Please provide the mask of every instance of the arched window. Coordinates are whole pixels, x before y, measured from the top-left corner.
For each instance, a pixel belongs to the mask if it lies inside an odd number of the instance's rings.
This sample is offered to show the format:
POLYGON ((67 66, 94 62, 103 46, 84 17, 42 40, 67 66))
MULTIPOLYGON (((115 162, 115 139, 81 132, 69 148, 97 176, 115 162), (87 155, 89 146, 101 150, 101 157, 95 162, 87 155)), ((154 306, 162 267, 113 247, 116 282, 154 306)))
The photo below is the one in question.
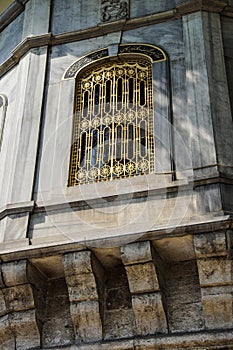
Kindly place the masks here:
POLYGON ((110 58, 109 49, 107 48, 92 52, 76 61, 68 68, 64 75, 65 80, 76 78, 73 131, 68 186, 72 186, 87 183, 106 181, 153 173, 155 161, 154 138, 154 118, 152 84, 152 67, 155 62, 162 62, 167 60, 166 54, 159 48, 149 44, 121 44, 118 48, 118 55, 110 58))

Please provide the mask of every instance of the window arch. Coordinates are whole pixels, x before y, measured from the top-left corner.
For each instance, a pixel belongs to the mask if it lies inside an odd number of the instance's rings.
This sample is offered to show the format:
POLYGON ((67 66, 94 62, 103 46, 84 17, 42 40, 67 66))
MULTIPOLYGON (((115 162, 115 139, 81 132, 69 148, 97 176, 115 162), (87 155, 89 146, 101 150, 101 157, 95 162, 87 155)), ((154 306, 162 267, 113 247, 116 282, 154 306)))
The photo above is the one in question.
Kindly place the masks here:
POLYGON ((152 64, 154 60, 161 61, 166 60, 165 56, 161 50, 157 48, 157 52, 152 46, 142 47, 146 52, 139 54, 140 45, 135 46, 131 45, 119 47, 120 59, 113 58, 109 61, 103 61, 97 65, 88 65, 86 69, 80 70, 81 61, 90 63, 90 58, 84 58, 73 64, 65 74, 65 79, 69 79, 79 70, 76 81, 74 116, 72 147, 71 153, 68 186, 74 186, 79 184, 113 180, 114 179, 124 178, 153 173, 154 169, 154 121, 152 87, 152 64), (137 50, 136 55, 130 55, 133 51, 137 50))

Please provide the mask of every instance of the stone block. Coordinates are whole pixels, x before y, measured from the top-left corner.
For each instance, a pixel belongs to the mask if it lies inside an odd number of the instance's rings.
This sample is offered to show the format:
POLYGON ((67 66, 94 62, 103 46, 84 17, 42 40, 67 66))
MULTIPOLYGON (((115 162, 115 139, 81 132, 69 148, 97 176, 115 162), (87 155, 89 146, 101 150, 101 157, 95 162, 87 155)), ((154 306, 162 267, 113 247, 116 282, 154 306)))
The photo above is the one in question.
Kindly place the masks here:
POLYGON ((122 259, 123 263, 126 265, 138 263, 142 263, 147 262, 152 260, 151 245, 152 244, 148 241, 144 242, 139 242, 126 245, 121 247, 122 259))
POLYGON ((104 339, 125 338, 127 338, 133 336, 135 327, 134 320, 133 311, 128 309, 124 310, 118 310, 120 309, 112 311, 108 311, 105 313, 104 332, 104 339))
POLYGON ((93 274, 89 273, 90 274, 85 274, 69 276, 66 276, 66 280, 69 292, 69 297, 70 301, 79 301, 92 300, 96 300, 98 299, 98 295, 97 291, 95 278, 93 274))
POLYGON ((22 284, 28 283, 27 276, 27 261, 25 260, 21 260, 19 261, 8 262, 3 264, 2 263, 2 268, 3 280, 6 286, 14 286, 22 284))
POLYGON ((4 296, 2 290, 0 290, 0 316, 4 316, 7 312, 6 304, 5 301, 4 296))
POLYGON ((4 284, 2 276, 2 266, 0 263, 0 288, 3 288, 4 286, 4 284))
POLYGON ((34 302, 32 290, 30 285, 28 284, 23 284, 25 285, 21 285, 13 287, 6 288, 2 290, 3 292, 8 312, 16 311, 19 311, 33 308, 34 306, 34 302))
POLYGON ((40 347, 40 335, 37 326, 36 322, 35 311, 33 310, 26 310, 28 311, 20 312, 16 312, 11 314, 9 318, 10 327, 15 335, 16 339, 16 345, 15 349, 18 350, 25 350, 29 349, 38 348, 40 347))
POLYGON ((204 296, 202 300, 204 316, 205 316, 205 325, 207 329, 224 328, 232 328, 233 324, 232 294, 223 294, 219 295, 209 295, 204 296))
POLYGON ((232 260, 227 259, 223 258, 212 258, 210 259, 202 259, 197 261, 199 274, 200 284, 203 285, 217 284, 226 283, 231 283, 232 281, 232 260))
POLYGON ((174 304, 174 307, 170 308, 169 311, 168 315, 169 325, 169 329, 173 332, 182 332, 202 330, 204 325, 203 321, 202 310, 202 306, 201 302, 197 302, 197 303, 186 304, 178 305, 178 306, 174 304))
POLYGON ((97 341, 102 339, 102 324, 100 316, 99 305, 98 301, 82 301, 84 302, 71 303, 70 307, 71 317, 72 318, 75 330, 75 337, 77 343, 82 342, 88 342, 97 341))
POLYGON ((194 244, 196 256, 198 258, 203 258, 207 256, 226 255, 226 237, 224 232, 212 232, 214 233, 210 233, 194 235, 194 244))
POLYGON ((79 251, 81 252, 77 252, 66 254, 63 257, 63 262, 66 276, 70 275, 83 274, 92 273, 91 256, 91 252, 89 251, 79 251))
POLYGON ((166 318, 163 307, 160 293, 152 293, 150 294, 138 295, 132 296, 132 304, 135 317, 136 324, 137 334, 141 335, 145 335, 157 333, 167 333, 167 325, 166 318))
POLYGON ((141 293, 157 291, 160 289, 154 264, 153 262, 149 262, 149 263, 140 264, 131 266, 126 266, 126 270, 129 284, 129 286, 131 293, 141 293))
POLYGON ((9 316, 7 315, 0 317, 0 349, 4 350, 5 349, 15 349, 15 339, 11 329, 10 330, 9 323, 9 316))

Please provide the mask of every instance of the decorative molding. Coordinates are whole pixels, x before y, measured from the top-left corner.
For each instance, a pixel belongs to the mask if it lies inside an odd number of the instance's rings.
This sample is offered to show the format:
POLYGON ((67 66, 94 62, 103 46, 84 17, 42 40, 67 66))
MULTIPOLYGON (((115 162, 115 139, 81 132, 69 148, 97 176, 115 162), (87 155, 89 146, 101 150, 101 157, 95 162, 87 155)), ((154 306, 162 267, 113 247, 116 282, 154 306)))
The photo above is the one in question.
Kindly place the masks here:
POLYGON ((29 0, 16 0, 0 15, 0 32, 16 18, 20 13, 24 11, 25 5, 29 0))
MULTIPOLYGON (((119 45, 118 52, 119 55, 139 54, 150 58, 152 62, 157 62, 166 60, 166 56, 164 52, 159 48, 153 45, 147 44, 142 44, 139 43, 135 44, 125 44, 119 45)), ((71 65, 66 71, 63 78, 64 80, 68 79, 72 79, 76 77, 80 70, 92 63, 98 60, 109 57, 109 53, 108 48, 105 48, 100 50, 92 52, 87 55, 80 58, 71 65)))
POLYGON ((8 204, 0 208, 0 220, 9 215, 13 215, 23 213, 29 213, 33 211, 34 207, 34 201, 29 201, 27 202, 8 204))
POLYGON ((138 44, 123 44, 119 46, 119 49, 118 54, 138 54, 150 57, 152 63, 155 62, 163 61, 167 59, 165 54, 164 51, 154 45, 144 44, 136 43, 138 44))
POLYGON ((101 21, 103 22, 116 21, 122 19, 127 19, 129 16, 129 0, 101 0, 101 21))
POLYGON ((205 11, 215 12, 226 16, 233 17, 233 7, 228 5, 226 1, 210 0, 192 0, 176 7, 174 9, 167 11, 146 16, 130 19, 123 19, 118 21, 105 23, 87 29, 53 35, 49 33, 41 35, 29 37, 20 43, 12 53, 12 54, 0 67, 0 77, 6 73, 17 64, 22 56, 31 49, 43 45, 47 45, 52 46, 74 42, 76 42, 109 34, 118 31, 125 31, 164 22, 168 20, 173 20, 194 12, 205 11))
POLYGON ((66 72, 65 71, 64 79, 68 79, 73 78, 77 75, 80 70, 91 63, 97 60, 108 57, 109 56, 107 47, 106 49, 99 50, 91 53, 81 58, 70 66, 66 72))

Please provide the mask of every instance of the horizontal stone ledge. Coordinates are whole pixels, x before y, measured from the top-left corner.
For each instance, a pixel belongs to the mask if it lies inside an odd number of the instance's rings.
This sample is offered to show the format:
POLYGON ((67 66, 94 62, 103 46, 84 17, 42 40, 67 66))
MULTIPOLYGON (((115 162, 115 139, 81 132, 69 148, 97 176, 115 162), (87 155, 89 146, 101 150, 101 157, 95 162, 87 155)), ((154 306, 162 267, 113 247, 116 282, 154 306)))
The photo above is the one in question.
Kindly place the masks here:
POLYGON ((100 247, 103 248, 107 248, 110 246, 121 246, 126 244, 130 241, 131 242, 151 240, 157 240, 168 237, 178 237, 191 234, 206 233, 220 230, 227 229, 232 225, 232 218, 229 216, 223 216, 221 217, 213 218, 206 221, 189 224, 185 224, 173 227, 157 228, 148 232, 142 231, 132 232, 126 235, 126 234, 111 237, 101 238, 93 240, 78 241, 71 238, 69 239, 70 233, 37 238, 33 239, 34 238, 29 239, 29 245, 27 245, 28 239, 25 239, 25 244, 23 244, 23 239, 20 245, 18 240, 8 242, 0 243, 0 259, 4 262, 23 259, 27 259, 50 256, 57 254, 62 254, 100 247))
MULTIPOLYGON (((233 8, 227 4, 229 3, 216 0, 190 0, 170 10, 146 16, 125 20, 121 20, 114 22, 100 24, 94 27, 76 31, 52 35, 52 33, 46 33, 41 35, 28 37, 18 45, 11 55, 0 67, 0 77, 6 73, 17 64, 22 56, 31 49, 45 45, 51 46, 69 43, 97 37, 116 32, 117 31, 125 31, 164 22, 168 20, 174 20, 194 12, 203 11, 207 11, 219 13, 231 17, 233 16, 233 8)), ((1 16, 0 18, 0 30, 1 28, 1 16)), ((4 19, 2 25, 4 28, 4 19)), ((8 24, 11 22, 5 22, 8 24)))
POLYGON ((9 215, 13 215, 17 214, 26 213, 32 212, 34 207, 34 201, 27 201, 29 202, 24 202, 8 204, 0 208, 0 220, 9 215))
MULTIPOLYGON (((87 344, 82 344, 75 346, 76 345, 65 347, 67 346, 61 347, 65 350, 110 350, 145 350, 176 349, 180 349, 205 350, 210 346, 214 348, 221 346, 233 346, 233 329, 228 330, 224 331, 193 332, 182 334, 168 335, 164 335, 160 334, 156 336, 146 336, 134 337, 134 339, 130 339, 106 341, 98 342, 87 344)), ((48 350, 52 350, 52 348, 48 348, 48 350)))

